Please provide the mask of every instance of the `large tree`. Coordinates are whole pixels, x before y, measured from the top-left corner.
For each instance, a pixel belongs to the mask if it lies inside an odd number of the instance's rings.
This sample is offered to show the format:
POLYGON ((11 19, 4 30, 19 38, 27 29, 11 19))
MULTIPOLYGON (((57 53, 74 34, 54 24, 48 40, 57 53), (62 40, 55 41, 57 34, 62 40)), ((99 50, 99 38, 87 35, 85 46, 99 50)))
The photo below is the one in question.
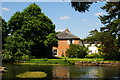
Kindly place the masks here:
POLYGON ((104 27, 101 27, 101 32, 105 32, 109 34, 108 37, 110 37, 111 36, 111 39, 109 40, 109 38, 106 40, 106 41, 104 41, 104 45, 105 47, 103 48, 104 50, 103 52, 105 52, 105 53, 109 53, 107 54, 108 55, 108 57, 111 57, 111 59, 120 60, 120 2, 108 2, 107 4, 105 4, 105 6, 101 7, 104 10, 107 12, 107 15, 104 15, 99 17, 100 20, 101 20, 101 22, 104 24, 104 27), (108 42, 110 42, 110 44, 107 44, 108 42), (111 42, 110 40, 112 40, 111 42), (108 54, 110 54, 109 56, 108 54), (107 40, 108 40, 108 41, 107 40), (107 42, 107 43, 106 42, 107 42), (110 49, 109 49, 110 48, 110 49), (108 49, 109 49, 109 50, 108 49), (114 57, 113 57, 114 56, 114 57))
POLYGON ((46 16, 44 15, 46 14, 42 13, 40 7, 34 3, 30 5, 21 12, 16 12, 11 18, 8 22, 9 32, 10 36, 7 38, 7 42, 6 47, 7 51, 9 51, 9 53, 20 55, 22 54, 22 55, 24 54, 29 55, 27 54, 34 56, 38 58, 43 57, 52 57, 52 53, 51 51, 53 50, 51 50, 54 45, 56 45, 57 41, 57 40, 54 34, 55 34, 55 26, 50 19, 46 16), (49 41, 50 43, 48 43, 49 41), (51 42, 50 41, 51 39, 51 42))
MULTIPOLYGON (((120 30, 120 2, 109 2, 105 5, 106 6, 100 7, 108 13, 107 15, 100 16, 99 18, 101 21, 105 26, 103 27, 101 27, 101 31, 104 32, 108 32, 114 36, 115 36, 115 40, 116 39, 118 38, 120 33, 118 33, 120 30)), ((120 45, 120 43, 117 45, 120 47, 119 45, 120 45)), ((120 39, 120 38, 118 39, 119 40, 120 39)), ((120 42, 120 41, 119 41, 117 42, 119 42, 120 42)))
MULTIPOLYGON (((2 40, 2 44, 5 44, 7 42, 5 41, 7 36, 8 36, 9 30, 8 29, 7 22, 3 19, 2 18, 0 15, 0 34, 2 39, 0 40, 2 40)), ((4 49, 4 45, 2 45, 3 50, 4 49)))

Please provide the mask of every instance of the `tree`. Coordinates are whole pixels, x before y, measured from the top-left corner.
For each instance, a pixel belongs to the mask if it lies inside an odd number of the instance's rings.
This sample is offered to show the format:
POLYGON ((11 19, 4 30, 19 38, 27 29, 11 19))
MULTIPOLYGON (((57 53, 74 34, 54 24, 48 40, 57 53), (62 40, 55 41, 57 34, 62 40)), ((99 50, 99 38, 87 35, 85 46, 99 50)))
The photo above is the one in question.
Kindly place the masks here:
POLYGON ((17 57, 20 56, 27 55, 31 55, 37 57, 35 58, 46 57, 52 57, 52 47, 57 44, 57 38, 54 36, 55 32, 55 26, 50 19, 46 16, 44 15, 46 14, 42 13, 40 7, 34 3, 30 5, 21 12, 17 12, 12 16, 8 22, 8 28, 10 32, 8 33, 10 34, 7 38, 6 51, 11 54, 17 57))
MULTIPOLYGON (((96 38, 102 41, 103 45, 102 46, 102 50, 100 50, 104 53, 106 54, 104 55, 109 55, 110 58, 108 59, 119 60, 120 54, 120 33, 119 35, 120 29, 120 5, 119 7, 120 3, 120 2, 108 2, 104 5, 106 6, 100 7, 104 10, 109 14, 101 16, 99 18, 101 21, 105 26, 103 27, 101 27, 101 32, 98 33, 98 32, 93 35, 92 36, 87 38, 87 39, 91 40, 96 38)), ((73 5, 74 1, 73 4, 71 1, 72 7, 74 7, 76 11, 83 12, 88 11, 89 8, 92 3, 76 2, 75 1, 75 5, 73 5), (82 5, 80 4, 84 4, 85 6, 85 7, 82 5), (80 8, 83 7, 83 9, 80 8)))
POLYGON ((71 44, 69 48, 68 48, 66 52, 66 56, 70 58, 84 58, 87 54, 88 49, 86 47, 77 45, 75 44, 71 44))
MULTIPOLYGON (((120 56, 120 35, 119 37, 120 34, 118 33, 120 30, 120 25, 119 27, 120 23, 120 5, 119 7, 120 3, 120 2, 115 3, 117 2, 109 2, 105 5, 106 6, 100 7, 108 13, 107 15, 100 16, 99 18, 101 21, 105 26, 106 27, 101 27, 101 32, 105 32, 109 33, 108 38, 110 35, 111 37, 112 38, 108 41, 111 42, 110 44, 104 43, 104 50, 107 54, 106 55, 110 57, 112 58, 110 59, 116 60, 120 60, 119 58, 120 56), (106 48, 107 50, 109 45, 109 49, 110 48, 112 48, 107 51, 106 50, 106 48), (113 41, 110 41, 111 40, 113 41)), ((106 39, 108 40, 110 38, 106 39)))
POLYGON ((94 29, 96 30, 92 30, 89 32, 89 36, 87 36, 87 37, 83 39, 83 41, 87 41, 88 43, 92 43, 90 44, 97 42, 95 41, 100 41, 100 38, 99 40, 98 35, 101 33, 97 31, 99 30, 94 29))
POLYGON ((75 10, 76 11, 83 13, 86 13, 84 12, 89 11, 89 9, 91 5, 93 2, 85 1, 87 2, 75 2, 75 0, 72 0, 71 3, 71 5, 75 10))
POLYGON ((3 19, 2 18, 0 15, 0 26, 1 30, 0 28, 1 32, 0 30, 1 34, 1 36, 2 40, 1 38, 2 42, 2 47, 4 50, 4 44, 7 42, 5 41, 7 36, 8 36, 9 31, 8 30, 7 22, 3 19))
MULTIPOLYGON (((120 5, 119 7, 120 3, 120 2, 111 2, 110 4, 110 2, 106 4, 106 5, 102 7, 100 7, 108 13, 107 15, 100 16, 99 18, 101 21, 105 26, 106 27, 101 27, 101 31, 104 32, 108 32, 115 37, 116 40, 118 37, 118 31, 120 31, 120 26, 118 26, 120 23, 120 5)), ((120 37, 118 40, 119 43, 119 41, 120 37)), ((118 43, 118 45, 120 44, 118 43)))
POLYGON ((17 34, 20 32, 14 32, 16 33, 12 33, 14 34, 7 37, 4 51, 3 56, 3 60, 5 61, 18 62, 22 61, 22 57, 28 55, 29 57, 31 52, 30 51, 30 45, 31 47, 32 43, 28 42, 23 38, 23 34, 17 34))

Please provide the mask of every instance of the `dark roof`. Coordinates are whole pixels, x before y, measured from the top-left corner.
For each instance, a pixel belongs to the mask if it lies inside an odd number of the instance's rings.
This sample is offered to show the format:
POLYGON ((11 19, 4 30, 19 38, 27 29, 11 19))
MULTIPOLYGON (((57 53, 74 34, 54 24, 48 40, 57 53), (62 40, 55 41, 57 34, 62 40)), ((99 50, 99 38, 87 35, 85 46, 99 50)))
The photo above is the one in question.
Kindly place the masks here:
POLYGON ((74 35, 67 29, 66 30, 58 34, 57 35, 58 39, 80 39, 80 38, 74 35))

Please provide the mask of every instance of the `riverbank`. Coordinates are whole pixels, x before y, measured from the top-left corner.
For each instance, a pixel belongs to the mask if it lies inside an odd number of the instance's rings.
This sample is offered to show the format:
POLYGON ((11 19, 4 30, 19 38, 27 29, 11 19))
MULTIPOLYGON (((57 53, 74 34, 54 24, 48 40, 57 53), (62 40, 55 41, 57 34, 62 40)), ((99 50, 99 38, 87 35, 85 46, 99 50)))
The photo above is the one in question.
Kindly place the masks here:
POLYGON ((24 61, 20 63, 14 63, 16 64, 20 64, 23 65, 21 64, 26 65, 73 65, 88 66, 120 66, 120 61, 117 61, 105 60, 101 58, 69 58, 61 57, 63 58, 55 59, 49 59, 45 58, 41 59, 31 59, 28 61, 24 61))
POLYGON ((114 61, 106 60, 99 58, 91 58, 93 59, 85 58, 68 58, 54 59, 48 59, 44 58, 46 59, 32 59, 28 61, 24 62, 26 63, 20 63, 23 64, 29 64, 34 65, 38 64, 39 65, 71 65, 69 64, 76 65, 81 65, 81 66, 85 65, 88 66, 86 65, 91 66, 120 66, 120 61, 114 61))
POLYGON ((88 66, 120 66, 120 62, 116 61, 77 61, 76 60, 75 65, 88 66))

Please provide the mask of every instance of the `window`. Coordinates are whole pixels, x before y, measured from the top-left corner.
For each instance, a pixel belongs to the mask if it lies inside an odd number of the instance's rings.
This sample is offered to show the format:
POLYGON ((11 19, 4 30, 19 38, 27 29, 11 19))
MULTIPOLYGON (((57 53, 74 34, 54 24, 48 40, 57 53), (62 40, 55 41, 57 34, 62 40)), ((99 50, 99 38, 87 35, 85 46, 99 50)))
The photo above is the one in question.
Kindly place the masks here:
POLYGON ((74 40, 72 40, 72 44, 74 44, 74 40))
POLYGON ((57 49, 53 49, 53 55, 57 55, 57 49))
POLYGON ((67 44, 70 44, 70 40, 67 40, 67 44))
POLYGON ((67 43, 70 44, 74 44, 74 40, 67 40, 67 43))

